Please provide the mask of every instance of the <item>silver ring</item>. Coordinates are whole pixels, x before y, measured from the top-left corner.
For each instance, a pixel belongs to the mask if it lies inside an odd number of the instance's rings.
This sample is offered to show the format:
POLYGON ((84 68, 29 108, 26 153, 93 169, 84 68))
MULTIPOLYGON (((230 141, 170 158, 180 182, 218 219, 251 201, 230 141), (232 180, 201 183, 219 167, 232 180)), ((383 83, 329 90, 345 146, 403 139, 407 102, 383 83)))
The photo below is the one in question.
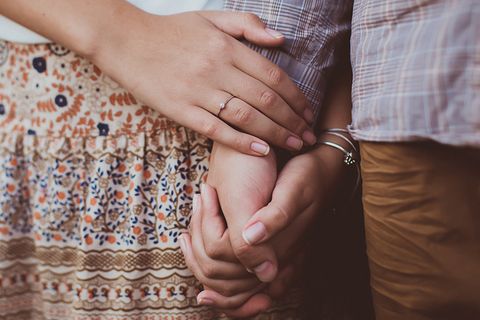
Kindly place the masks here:
POLYGON ((227 98, 224 102, 219 105, 219 110, 217 114, 217 117, 219 117, 222 110, 226 108, 227 104, 234 98, 236 97, 233 95, 229 95, 231 96, 227 98))

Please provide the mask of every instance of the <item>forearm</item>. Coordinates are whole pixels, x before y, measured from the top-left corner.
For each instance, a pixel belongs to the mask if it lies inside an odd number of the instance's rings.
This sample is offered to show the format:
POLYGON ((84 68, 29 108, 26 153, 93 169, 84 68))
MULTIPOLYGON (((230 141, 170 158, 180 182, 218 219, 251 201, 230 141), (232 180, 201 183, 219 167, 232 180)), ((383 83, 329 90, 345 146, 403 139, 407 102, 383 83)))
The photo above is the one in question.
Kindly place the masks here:
MULTIPOLYGON (((142 13, 127 2, 122 0, 50 0, 16 0, 14 1, 0 1, 0 14, 5 16, 34 31, 52 40, 65 46, 83 56, 88 58, 95 54, 99 43, 105 40, 116 25, 125 25, 125 15, 132 16, 142 13)), ((128 32, 128 28, 124 28, 124 32, 128 32)))

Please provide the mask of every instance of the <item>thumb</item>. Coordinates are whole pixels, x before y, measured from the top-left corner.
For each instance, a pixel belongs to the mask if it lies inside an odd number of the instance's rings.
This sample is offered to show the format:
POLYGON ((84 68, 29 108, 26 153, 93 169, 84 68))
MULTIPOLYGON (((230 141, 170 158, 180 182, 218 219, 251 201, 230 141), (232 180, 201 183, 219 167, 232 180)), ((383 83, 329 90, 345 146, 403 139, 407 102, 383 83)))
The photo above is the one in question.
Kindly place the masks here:
POLYGON ((224 12, 215 11, 204 11, 198 13, 200 14, 215 25, 219 29, 228 34, 236 38, 243 38, 257 45, 264 46, 273 47, 281 45, 285 39, 283 34, 275 30, 268 28, 265 24, 257 15, 250 13, 224 12))
POLYGON ((291 224, 308 206, 305 201, 301 201, 302 196, 290 188, 287 183, 283 185, 277 185, 273 193, 271 202, 265 207, 256 212, 253 216, 247 223, 242 232, 243 239, 250 245, 256 245, 272 238, 291 224))

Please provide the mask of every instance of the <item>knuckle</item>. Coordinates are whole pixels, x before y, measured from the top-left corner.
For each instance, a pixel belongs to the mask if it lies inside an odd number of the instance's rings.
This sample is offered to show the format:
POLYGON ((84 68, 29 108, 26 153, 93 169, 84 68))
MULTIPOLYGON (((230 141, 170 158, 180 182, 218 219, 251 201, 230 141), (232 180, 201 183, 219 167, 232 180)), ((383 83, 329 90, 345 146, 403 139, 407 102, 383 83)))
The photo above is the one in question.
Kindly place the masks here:
POLYGON ((203 134, 209 138, 213 139, 214 138, 216 137, 219 129, 219 125, 217 123, 211 122, 207 122, 203 124, 202 129, 203 134))
POLYGON ((290 216, 287 211, 278 206, 274 206, 274 209, 277 213, 275 217, 275 223, 277 228, 282 229, 286 227, 289 224, 290 220, 290 216))
POLYGON ((232 286, 228 285, 224 285, 220 290, 220 294, 226 297, 231 297, 236 295, 237 293, 235 289, 232 286))
POLYGON ((267 109, 273 108, 276 102, 276 96, 272 91, 266 90, 261 93, 260 100, 262 106, 267 109))
POLYGON ((234 138, 232 144, 232 146, 238 150, 244 150, 244 152, 245 152, 249 151, 249 148, 247 139, 245 139, 246 135, 239 133, 234 138))
POLYGON ((207 245, 206 244, 205 250, 208 257, 215 260, 221 259, 223 257, 223 253, 221 249, 216 242, 215 244, 207 245))
POLYGON ((280 68, 279 68, 275 66, 273 67, 272 67, 268 70, 268 74, 270 85, 277 86, 283 81, 284 74, 283 73, 280 68))
POLYGON ((308 126, 307 125, 303 120, 299 119, 296 122, 294 130, 295 133, 301 136, 306 129, 307 131, 308 126))
POLYGON ((250 122, 253 116, 251 110, 250 110, 247 108, 237 108, 234 112, 233 116, 235 120, 235 122, 241 125, 244 125, 250 122))
POLYGON ((210 264, 206 264, 202 266, 202 272, 205 277, 211 279, 218 277, 219 272, 210 264))
POLYGON ((195 76, 204 78, 207 75, 211 74, 211 73, 215 68, 215 61, 208 57, 206 58, 201 60, 194 64, 192 68, 195 76))
POLYGON ((230 47, 230 43, 229 38, 224 34, 220 33, 216 35, 211 37, 210 38, 208 44, 209 49, 215 53, 217 56, 219 52, 223 52, 227 51, 230 47))
POLYGON ((245 25, 257 24, 261 21, 259 17, 256 15, 252 13, 244 13, 243 16, 244 21, 245 25))
POLYGON ((252 247, 250 246, 246 243, 240 243, 242 244, 234 245, 233 249, 236 256, 240 261, 247 260, 248 260, 248 257, 250 257, 252 253, 252 247))

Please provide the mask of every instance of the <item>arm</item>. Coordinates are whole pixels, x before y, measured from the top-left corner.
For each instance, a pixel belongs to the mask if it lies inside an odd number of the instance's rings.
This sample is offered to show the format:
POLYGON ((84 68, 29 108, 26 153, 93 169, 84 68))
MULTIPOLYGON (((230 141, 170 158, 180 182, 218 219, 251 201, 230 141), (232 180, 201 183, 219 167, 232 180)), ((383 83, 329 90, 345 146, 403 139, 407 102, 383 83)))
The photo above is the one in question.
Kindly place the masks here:
POLYGON ((249 49, 233 37, 243 38, 263 46, 278 46, 283 42, 283 38, 268 28, 255 15, 221 12, 193 12, 167 16, 158 16, 145 13, 123 0, 36 0, 0 1, 0 13, 86 57, 135 96, 139 100, 166 116, 179 123, 246 154, 263 156, 270 151, 265 141, 292 150, 301 149, 303 142, 299 137, 305 136, 310 144, 307 123, 303 118, 309 104, 299 90, 282 70, 260 55, 249 49), (220 114, 220 105, 232 95, 236 96, 220 114), (235 130, 232 126, 240 128, 242 132, 235 130))

